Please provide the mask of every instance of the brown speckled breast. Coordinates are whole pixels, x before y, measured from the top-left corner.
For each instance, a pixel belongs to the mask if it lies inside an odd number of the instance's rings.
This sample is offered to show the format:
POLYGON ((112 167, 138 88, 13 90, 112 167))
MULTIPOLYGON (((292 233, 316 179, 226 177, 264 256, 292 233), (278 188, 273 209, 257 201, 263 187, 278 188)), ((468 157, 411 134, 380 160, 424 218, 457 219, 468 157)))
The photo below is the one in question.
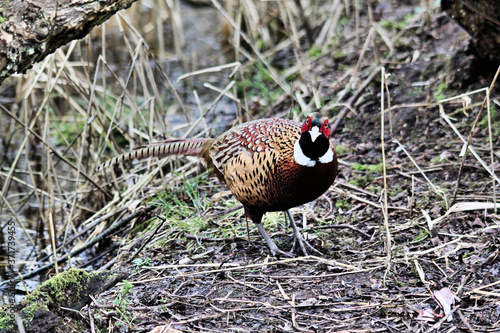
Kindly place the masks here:
POLYGON ((301 166, 294 161, 293 152, 294 145, 300 136, 302 123, 281 119, 266 119, 249 122, 235 127, 216 139, 210 148, 210 156, 215 167, 234 195, 244 206, 255 211, 282 211, 312 201, 321 195, 333 184, 337 171, 337 159, 336 154, 332 162, 324 164, 318 163, 313 167, 301 166))

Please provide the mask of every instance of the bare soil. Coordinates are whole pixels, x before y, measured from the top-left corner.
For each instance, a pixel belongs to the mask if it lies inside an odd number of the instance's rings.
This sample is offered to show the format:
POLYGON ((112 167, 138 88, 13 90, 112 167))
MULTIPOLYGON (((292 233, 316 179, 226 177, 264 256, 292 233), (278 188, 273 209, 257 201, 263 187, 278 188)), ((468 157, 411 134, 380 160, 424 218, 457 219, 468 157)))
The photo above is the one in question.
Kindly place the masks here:
MULTIPOLYGON (((490 96, 492 127, 489 132, 486 106, 470 141, 479 158, 468 151, 461 171, 463 142, 456 130, 466 141, 486 95, 484 91, 445 103, 441 113, 439 100, 491 85, 497 67, 487 67, 468 50, 469 36, 440 10, 415 14, 416 2, 407 1, 399 6, 384 3, 373 7, 376 22, 399 21, 408 14, 414 15, 401 28, 387 27, 366 47, 367 51, 358 67, 361 50, 369 29, 368 12, 360 12, 360 29, 364 29, 356 49, 339 42, 336 55, 330 51, 310 58, 307 64, 309 81, 291 81, 292 89, 301 92, 306 100, 314 99, 312 86, 322 92, 323 113, 334 120, 373 70, 379 69, 378 60, 385 69, 389 94, 385 94, 385 108, 390 97, 390 111, 381 114, 381 74, 374 76, 353 102, 332 136, 340 157, 339 174, 334 186, 315 202, 292 210, 295 219, 304 224, 310 242, 323 254, 289 259, 271 257, 251 222, 245 220, 241 206, 227 206, 225 202, 234 202, 226 188, 195 165, 190 176, 202 179, 198 192, 204 203, 196 203, 176 184, 164 184, 161 176, 146 185, 131 212, 149 204, 149 194, 158 192, 163 186, 193 211, 190 217, 200 216, 208 223, 203 234, 192 235, 187 231, 171 228, 161 207, 149 212, 105 242, 92 254, 98 257, 94 267, 128 272, 132 288, 125 292, 121 284, 95 297, 94 301, 77 314, 61 319, 66 325, 65 331, 152 332, 500 332, 500 253, 498 212, 487 205, 498 199, 498 186, 486 168, 498 170, 500 135, 498 124, 499 90, 493 87, 490 96), (454 296, 451 321, 443 317, 443 309, 433 294, 447 287, 454 296), (244 227, 249 222, 250 242, 245 234, 232 237, 213 236, 213 231, 236 226, 244 227), (418 314, 428 308, 436 313, 435 318, 423 318, 418 314), (160 216, 153 227, 147 225, 153 216, 160 216)), ((293 240, 281 213, 279 225, 269 233, 282 249, 291 249, 293 240)), ((282 115, 297 104, 289 98, 279 102, 258 117, 282 115)), ((273 65, 286 67, 295 60, 292 48, 280 52, 273 65)), ((356 35, 354 21, 346 26, 346 39, 352 42, 356 35)), ((175 203, 170 195, 165 200, 175 203)))
MULTIPOLYGON (((449 91, 463 92, 490 85, 494 70, 477 77, 475 58, 465 52, 468 36, 443 14, 435 13, 427 26, 423 21, 407 29, 396 46, 398 61, 385 63, 391 106, 392 137, 389 131, 389 115, 385 114, 385 141, 388 220, 391 242, 389 254, 382 210, 384 179, 381 170, 364 169, 358 165, 379 165, 382 161, 381 147, 380 78, 374 79, 356 103, 356 112, 348 113, 332 138, 335 144, 342 147, 340 172, 335 186, 316 202, 292 211, 298 219, 306 218, 312 242, 324 255, 280 260, 268 257, 266 249, 254 230, 249 244, 244 240, 215 240, 198 235, 199 248, 185 249, 192 238, 168 243, 161 247, 143 250, 140 256, 152 258, 151 268, 144 267, 128 278, 134 285, 127 298, 131 331, 147 331, 162 325, 181 331, 236 332, 433 332, 442 331, 487 332, 500 331, 500 311, 499 292, 500 271, 497 215, 486 209, 447 211, 456 202, 491 202, 493 193, 492 178, 470 153, 466 157, 460 184, 456 184, 462 159, 459 154, 464 144, 439 112, 436 95, 444 84, 447 88, 446 97, 454 96, 449 91), (432 295, 446 286, 455 296, 452 321, 418 319, 420 311, 429 307, 438 314, 444 312, 432 295), (429 222, 445 216, 430 227, 429 222), (451 199, 456 188, 456 200, 451 199)), ((312 62, 312 75, 334 96, 344 89, 344 83, 332 84, 341 73, 336 68, 355 67, 358 56, 347 52, 338 60, 326 54, 312 62)), ((463 136, 468 136, 485 94, 473 95, 471 105, 464 107, 461 99, 444 107, 463 136)), ((117 331, 119 313, 99 308, 111 307, 116 291, 99 296, 99 307, 89 306, 93 313, 103 314, 99 324, 117 331)), ((488 129, 484 125, 474 131, 473 144, 488 162, 488 129)), ((272 233, 284 248, 291 248, 290 230, 282 229, 272 233)), ((222 210, 212 206, 203 217, 210 219, 213 228, 221 227, 216 220, 222 210)), ((224 188, 206 186, 208 198, 224 188)), ((498 148, 499 138, 496 129, 492 144, 498 148)), ((121 252, 123 263, 131 255, 121 252)), ((356 73, 363 81, 368 73, 356 73)), ((216 184, 215 178, 209 178, 209 184, 216 184)))

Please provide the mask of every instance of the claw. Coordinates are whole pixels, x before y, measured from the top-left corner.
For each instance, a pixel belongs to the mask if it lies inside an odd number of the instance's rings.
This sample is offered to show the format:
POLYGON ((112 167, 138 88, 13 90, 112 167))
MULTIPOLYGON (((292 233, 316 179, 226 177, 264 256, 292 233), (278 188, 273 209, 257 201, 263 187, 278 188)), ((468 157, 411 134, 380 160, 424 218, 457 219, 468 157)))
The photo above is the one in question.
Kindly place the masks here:
POLYGON ((308 252, 306 248, 307 247, 314 252, 320 255, 322 255, 322 253, 316 249, 308 242, 304 239, 297 226, 289 210, 287 210, 286 213, 290 219, 290 223, 292 227, 294 235, 294 244, 291 251, 293 253, 296 243, 299 243, 299 245, 304 255, 305 256, 309 256, 308 252))
POLYGON ((304 239, 297 226, 290 212, 286 211, 290 220, 293 231, 294 237, 294 243, 290 252, 281 251, 267 233, 261 223, 255 223, 258 229, 260 234, 264 239, 270 251, 273 256, 278 257, 282 256, 290 258, 294 257, 294 252, 296 244, 298 243, 301 249, 304 256, 309 256, 307 248, 318 254, 322 255, 322 253, 316 249, 304 239))
POLYGON ((279 249, 277 246, 267 233, 261 223, 257 223, 256 225, 259 231, 259 232, 264 239, 270 251, 273 256, 278 257, 281 255, 290 258, 294 257, 293 256, 293 252, 285 252, 279 249))

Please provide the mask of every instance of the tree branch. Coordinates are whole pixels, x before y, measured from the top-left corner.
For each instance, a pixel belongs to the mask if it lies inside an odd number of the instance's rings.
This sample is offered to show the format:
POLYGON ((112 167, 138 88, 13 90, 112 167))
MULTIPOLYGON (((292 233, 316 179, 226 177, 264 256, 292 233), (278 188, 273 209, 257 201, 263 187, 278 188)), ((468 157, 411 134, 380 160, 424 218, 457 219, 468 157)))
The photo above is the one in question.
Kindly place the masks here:
POLYGON ((0 84, 8 77, 15 73, 22 73, 31 68, 33 64, 42 60, 57 49, 73 40, 83 38, 96 26, 101 24, 111 17, 120 10, 128 8, 137 0, 12 0, 8 1, 0 0, 0 84))

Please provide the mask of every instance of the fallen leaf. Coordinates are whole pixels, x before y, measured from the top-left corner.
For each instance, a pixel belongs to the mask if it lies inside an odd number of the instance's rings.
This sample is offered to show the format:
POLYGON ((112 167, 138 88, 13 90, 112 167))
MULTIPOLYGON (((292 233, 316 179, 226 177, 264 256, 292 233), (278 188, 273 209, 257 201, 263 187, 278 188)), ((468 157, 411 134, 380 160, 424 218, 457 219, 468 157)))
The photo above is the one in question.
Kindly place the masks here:
POLYGON ((379 280, 374 279, 370 279, 370 280, 372 283, 371 288, 375 290, 380 289, 382 285, 382 282, 379 280))
POLYGON ((436 237, 432 238, 431 237, 431 242, 433 246, 437 246, 442 244, 442 242, 437 235, 436 237))
POLYGON ((436 215, 439 215, 441 211, 442 208, 438 205, 436 205, 430 210, 431 212, 432 213, 436 215))
POLYGON ((420 310, 419 314, 416 319, 418 320, 431 321, 435 321, 438 317, 439 319, 439 315, 437 314, 429 307, 430 308, 427 308, 420 310))
POLYGON ((453 316, 449 313, 451 313, 451 306, 455 303, 455 299, 453 294, 450 290, 450 289, 446 287, 444 288, 443 288, 439 291, 434 292, 434 299, 436 300, 443 310, 445 316, 448 316, 447 321, 449 322, 453 320, 453 316), (447 315, 450 314, 449 316, 447 315))
POLYGON ((449 151, 446 150, 444 151, 440 154, 439 159, 440 162, 444 160, 448 160, 449 158, 453 156, 449 151))
POLYGON ((469 226, 474 227, 474 226, 485 227, 485 225, 477 216, 473 222, 468 222, 469 226))
POLYGON ((315 298, 310 298, 306 300, 297 305, 298 306, 311 306, 317 304, 319 301, 315 298))

